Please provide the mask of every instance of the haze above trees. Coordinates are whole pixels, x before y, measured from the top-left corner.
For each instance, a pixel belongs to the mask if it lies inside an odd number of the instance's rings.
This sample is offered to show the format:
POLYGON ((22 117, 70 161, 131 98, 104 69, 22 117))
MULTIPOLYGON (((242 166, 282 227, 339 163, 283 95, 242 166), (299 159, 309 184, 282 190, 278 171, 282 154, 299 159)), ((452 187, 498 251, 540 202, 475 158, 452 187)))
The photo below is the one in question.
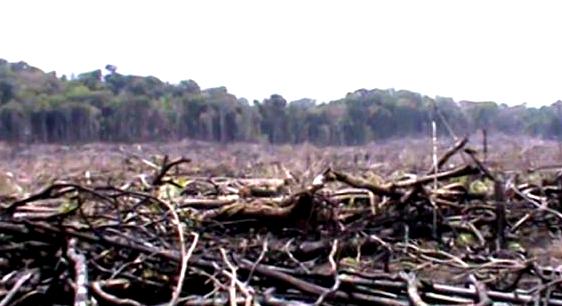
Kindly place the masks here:
POLYGON ((523 105, 513 106, 491 102, 456 101, 442 97, 432 98, 406 90, 361 89, 329 103, 316 104, 314 100, 306 99, 289 102, 276 93, 264 100, 250 102, 243 98, 238 98, 224 87, 201 89, 194 80, 186 80, 176 84, 169 84, 151 76, 146 77, 120 74, 116 66, 106 65, 105 71, 99 70, 83 73, 71 79, 44 72, 23 62, 13 63, 0 59, 0 140, 11 142, 44 143, 78 143, 102 141, 119 142, 166 141, 186 138, 209 141, 232 142, 267 142, 277 144, 310 142, 319 145, 359 145, 372 141, 396 137, 430 135, 431 118, 436 120, 439 134, 446 136, 452 132, 458 135, 470 134, 480 129, 514 135, 524 134, 537 137, 562 139, 562 101, 538 108, 527 107, 523 105))

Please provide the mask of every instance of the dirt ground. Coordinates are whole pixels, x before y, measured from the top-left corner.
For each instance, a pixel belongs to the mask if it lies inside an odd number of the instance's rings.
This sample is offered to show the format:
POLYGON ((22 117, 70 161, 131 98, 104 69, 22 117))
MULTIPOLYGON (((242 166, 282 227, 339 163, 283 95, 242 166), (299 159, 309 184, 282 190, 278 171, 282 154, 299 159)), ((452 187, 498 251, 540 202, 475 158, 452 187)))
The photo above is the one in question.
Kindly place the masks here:
MULTIPOLYGON (((399 139, 355 147, 317 147, 305 144, 299 145, 271 145, 246 143, 221 144, 192 141, 184 141, 172 143, 116 144, 97 143, 78 145, 11 145, 0 142, 0 171, 12 173, 15 177, 17 183, 24 186, 36 184, 40 184, 46 179, 63 178, 87 171, 94 173, 109 173, 123 170, 124 161, 135 156, 149 157, 157 155, 182 156, 192 160, 192 171, 201 175, 249 177, 284 177, 283 167, 299 178, 304 174, 315 175, 326 167, 331 167, 359 174, 371 171, 385 177, 397 172, 418 172, 430 167, 432 160, 432 143, 429 139, 399 139)), ((498 136, 488 140, 487 163, 497 169, 518 171, 562 164, 562 144, 539 139, 498 136)), ((439 139, 438 144, 438 154, 454 143, 454 139, 439 139)), ((473 147, 482 150, 482 141, 476 136, 468 143, 473 147)), ((451 163, 458 162, 454 158, 451 163)))

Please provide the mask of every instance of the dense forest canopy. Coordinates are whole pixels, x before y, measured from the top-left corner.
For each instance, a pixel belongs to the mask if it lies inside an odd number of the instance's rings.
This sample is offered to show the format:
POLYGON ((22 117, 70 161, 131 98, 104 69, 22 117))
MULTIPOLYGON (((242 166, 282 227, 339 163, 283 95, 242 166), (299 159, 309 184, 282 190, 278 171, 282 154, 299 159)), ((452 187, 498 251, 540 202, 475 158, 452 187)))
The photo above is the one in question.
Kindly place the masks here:
POLYGON ((169 84, 151 76, 146 77, 119 74, 116 66, 108 65, 102 70, 87 72, 71 78, 59 77, 53 72, 46 73, 24 62, 10 63, 0 58, 0 140, 11 142, 70 143, 102 141, 124 142, 163 141, 187 138, 209 141, 231 142, 238 141, 250 142, 265 141, 276 144, 309 142, 320 145, 359 145, 370 141, 405 136, 429 135, 432 118, 436 120, 439 133, 443 135, 472 133, 479 129, 508 134, 523 134, 547 138, 562 139, 562 101, 538 108, 483 102, 456 101, 443 97, 431 98, 411 91, 387 89, 358 90, 338 100, 320 104, 308 98, 289 102, 277 93, 262 101, 249 102, 230 93, 223 87, 202 90, 194 80, 186 80, 176 84, 169 84))

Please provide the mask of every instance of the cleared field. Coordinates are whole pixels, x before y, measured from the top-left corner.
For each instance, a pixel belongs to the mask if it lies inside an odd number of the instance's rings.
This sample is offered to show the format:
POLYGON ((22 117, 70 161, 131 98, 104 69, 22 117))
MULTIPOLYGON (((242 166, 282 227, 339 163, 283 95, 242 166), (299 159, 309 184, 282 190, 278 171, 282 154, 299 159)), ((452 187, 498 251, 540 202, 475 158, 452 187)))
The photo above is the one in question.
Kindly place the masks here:
POLYGON ((547 305, 562 305, 560 285, 562 204, 562 149, 557 143, 531 139, 518 139, 497 136, 489 139, 486 154, 480 138, 439 141, 435 157, 430 139, 397 140, 357 147, 270 146, 254 144, 223 145, 193 142, 130 145, 92 144, 77 146, 0 146, 0 305, 49 305, 96 301, 100 305, 210 305, 217 304, 310 305, 357 305, 368 304, 393 305, 488 305, 494 302, 521 304, 537 302, 547 305))

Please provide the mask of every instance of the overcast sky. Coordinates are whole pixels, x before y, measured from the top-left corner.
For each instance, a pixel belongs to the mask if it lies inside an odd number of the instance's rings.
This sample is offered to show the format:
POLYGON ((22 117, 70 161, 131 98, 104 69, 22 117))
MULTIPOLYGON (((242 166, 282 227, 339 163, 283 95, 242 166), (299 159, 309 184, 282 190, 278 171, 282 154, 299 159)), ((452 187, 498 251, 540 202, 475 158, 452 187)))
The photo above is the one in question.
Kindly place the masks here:
POLYGON ((513 105, 526 102, 530 105, 550 104, 562 98, 562 1, 456 1, 452 0, 436 1, 368 1, 288 0, 278 1, 256 0, 153 1, 9 0, 1 4, 0 31, 0 57, 12 61, 23 60, 44 70, 67 74, 103 68, 107 64, 114 64, 122 74, 154 75, 165 81, 175 83, 183 79, 193 79, 203 88, 225 86, 237 96, 261 100, 275 92, 290 100, 307 97, 321 102, 336 99, 359 88, 383 88, 408 89, 432 96, 438 95, 452 97, 456 100, 491 100, 513 105))

